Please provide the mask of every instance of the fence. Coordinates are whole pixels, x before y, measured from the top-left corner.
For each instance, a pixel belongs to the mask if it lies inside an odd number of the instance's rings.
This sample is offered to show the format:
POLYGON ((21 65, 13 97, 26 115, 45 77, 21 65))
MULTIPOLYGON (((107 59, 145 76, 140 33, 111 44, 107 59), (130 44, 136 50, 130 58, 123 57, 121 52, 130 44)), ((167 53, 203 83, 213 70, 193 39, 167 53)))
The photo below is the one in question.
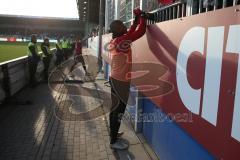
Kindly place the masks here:
POLYGON ((211 11, 228 7, 233 6, 240 4, 240 0, 189 0, 185 1, 183 0, 173 4, 160 8, 151 12, 154 16, 154 20, 147 20, 147 23, 148 25, 173 19, 181 18, 186 16, 190 16, 196 14, 198 14, 211 11))

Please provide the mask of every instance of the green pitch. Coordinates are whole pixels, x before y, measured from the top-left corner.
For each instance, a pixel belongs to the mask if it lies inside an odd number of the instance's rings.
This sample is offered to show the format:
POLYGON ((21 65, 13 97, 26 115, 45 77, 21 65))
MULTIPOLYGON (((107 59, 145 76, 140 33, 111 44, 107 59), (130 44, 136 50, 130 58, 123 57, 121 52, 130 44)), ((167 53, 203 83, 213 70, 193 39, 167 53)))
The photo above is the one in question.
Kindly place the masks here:
MULTIPOLYGON (((24 56, 28 55, 27 54, 27 48, 28 42, 0 42, 0 63, 6 61, 10 60, 24 56)), ((51 44, 51 49, 53 46, 53 44, 51 44)), ((41 51, 40 49, 39 47, 39 51, 41 51)), ((40 44, 37 45, 40 46, 40 44)))
POLYGON ((21 42, 0 42, 0 63, 6 61, 20 57, 27 55, 27 43, 21 42))

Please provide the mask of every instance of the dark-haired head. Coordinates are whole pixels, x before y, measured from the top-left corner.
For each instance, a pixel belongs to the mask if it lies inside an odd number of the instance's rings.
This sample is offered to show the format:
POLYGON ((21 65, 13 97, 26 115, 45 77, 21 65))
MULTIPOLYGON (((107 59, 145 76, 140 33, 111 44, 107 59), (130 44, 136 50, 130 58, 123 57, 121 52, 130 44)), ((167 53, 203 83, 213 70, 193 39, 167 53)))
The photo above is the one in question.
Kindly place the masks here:
POLYGON ((37 36, 34 34, 32 34, 31 37, 31 42, 36 43, 37 41, 37 36))
POLYGON ((110 31, 111 31, 113 35, 112 34, 113 38, 121 37, 119 36, 121 36, 127 32, 127 28, 123 23, 121 20, 114 20, 110 25, 110 31))

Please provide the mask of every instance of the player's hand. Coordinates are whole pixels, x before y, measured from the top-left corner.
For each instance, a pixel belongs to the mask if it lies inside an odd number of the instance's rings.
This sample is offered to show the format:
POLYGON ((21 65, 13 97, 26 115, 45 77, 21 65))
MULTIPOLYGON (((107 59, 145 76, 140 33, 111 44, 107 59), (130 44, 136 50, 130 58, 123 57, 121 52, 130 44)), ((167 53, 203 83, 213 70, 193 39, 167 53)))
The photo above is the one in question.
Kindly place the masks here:
POLYGON ((140 16, 142 14, 142 10, 139 9, 141 8, 135 8, 133 11, 134 15, 136 16, 140 16))

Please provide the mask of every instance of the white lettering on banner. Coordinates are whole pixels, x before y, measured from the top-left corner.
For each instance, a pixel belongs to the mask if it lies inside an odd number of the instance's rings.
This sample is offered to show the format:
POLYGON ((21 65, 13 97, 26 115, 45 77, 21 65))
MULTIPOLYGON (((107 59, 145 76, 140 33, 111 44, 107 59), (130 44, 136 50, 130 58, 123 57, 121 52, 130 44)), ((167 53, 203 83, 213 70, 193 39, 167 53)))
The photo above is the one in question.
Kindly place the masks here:
POLYGON ((186 72, 188 59, 192 52, 197 51, 200 53, 203 53, 204 47, 204 41, 205 29, 202 27, 195 27, 191 29, 190 29, 183 38, 183 39, 180 45, 178 54, 177 59, 177 66, 176 70, 177 74, 177 84, 179 93, 183 103, 191 112, 195 114, 199 114, 200 108, 201 89, 194 89, 189 85, 186 72))
MULTIPOLYGON (((218 27, 210 27, 208 30, 208 37, 207 50, 206 61, 205 74, 203 94, 203 98, 202 117, 207 121, 215 126, 217 125, 218 110, 219 104, 220 85, 222 65, 223 54, 224 38, 224 29, 223 25, 218 27)), ((179 49, 177 59, 176 74, 178 91, 181 99, 186 108, 195 114, 200 115, 200 109, 201 89, 193 89, 190 85, 188 81, 187 70, 187 65, 189 57, 192 53, 196 51, 203 54, 204 50, 204 46, 205 30, 203 27, 194 27, 189 30, 185 35, 182 40, 179 49)), ((240 56, 239 54, 237 76, 236 93, 235 97, 231 136, 240 142, 240 56)), ((226 53, 240 54, 240 25, 233 25, 229 27, 229 32, 228 36, 226 49, 226 53)))
POLYGON ((220 82, 221 78, 222 58, 223 53, 224 35, 224 27, 222 26, 220 27, 212 27, 208 29, 208 34, 207 53, 206 64, 205 73, 205 77, 203 95, 202 117, 212 124, 216 126, 217 120, 218 106, 219 98, 220 82))
MULTIPOLYGON (((231 136, 237 140, 240 141, 240 56, 239 54, 238 64, 237 77, 236 90, 234 106, 233 120, 232 125, 232 131, 231 136)), ((235 53, 240 54, 240 25, 233 25, 229 27, 229 33, 227 42, 226 51, 228 53, 235 53)), ((227 107, 229 106, 224 106, 227 107)))

